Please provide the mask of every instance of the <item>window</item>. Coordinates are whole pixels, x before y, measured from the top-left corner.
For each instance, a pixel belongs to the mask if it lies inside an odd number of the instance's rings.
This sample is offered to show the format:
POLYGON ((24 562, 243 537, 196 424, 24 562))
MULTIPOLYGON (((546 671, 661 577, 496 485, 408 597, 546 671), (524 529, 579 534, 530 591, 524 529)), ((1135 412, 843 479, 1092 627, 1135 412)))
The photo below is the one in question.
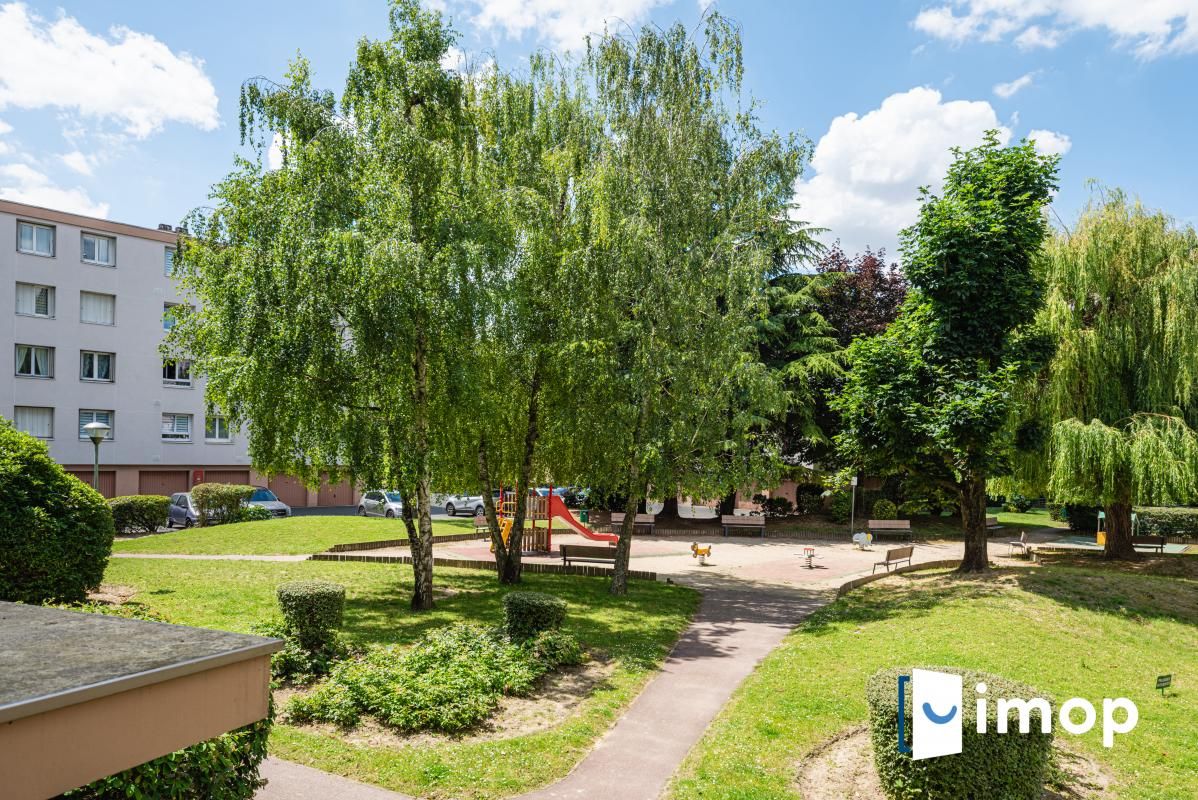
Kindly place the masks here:
POLYGON ((55 313, 55 287, 17 282, 16 287, 16 313, 22 315, 53 318, 55 313))
POLYGON ((192 415, 186 414, 168 414, 162 414, 161 440, 165 441, 180 442, 191 442, 191 429, 192 415))
POLYGON ((115 296, 88 292, 80 292, 81 321, 85 323, 107 325, 115 325, 115 296))
POLYGON ((190 373, 190 362, 185 360, 164 360, 162 372, 163 376, 163 385, 170 386, 190 387, 192 384, 190 373))
POLYGON ((26 377, 49 378, 53 377, 54 348, 38 346, 17 344, 16 349, 16 375, 26 377))
POLYGON ((82 234, 81 259, 86 262, 106 266, 115 266, 115 255, 116 243, 114 238, 87 233, 82 234))
POLYGON ((110 410, 79 409, 79 438, 86 440, 90 438, 84 428, 85 425, 95 422, 103 423, 110 426, 110 431, 105 435, 105 440, 113 438, 115 428, 114 423, 114 412, 110 410))
POLYGON ((15 406, 14 411, 14 424, 17 429, 28 434, 39 438, 48 439, 53 438, 53 408, 15 406))
POLYGON ((164 275, 168 277, 172 275, 173 269, 173 264, 175 252, 174 248, 169 247, 164 249, 164 275))
POLYGON ((87 381, 114 382, 114 370, 115 354, 102 352, 88 351, 80 351, 80 379, 87 381))
POLYGON ((250 498, 250 502, 278 502, 278 498, 270 489, 258 487, 254 490, 250 498))
POLYGON ((231 440, 227 419, 223 416, 217 415, 209 415, 206 417, 205 432, 205 440, 211 442, 227 442, 231 440))
POLYGON ((55 253, 55 231, 54 227, 26 222, 18 222, 18 251, 41 256, 53 257, 55 253))

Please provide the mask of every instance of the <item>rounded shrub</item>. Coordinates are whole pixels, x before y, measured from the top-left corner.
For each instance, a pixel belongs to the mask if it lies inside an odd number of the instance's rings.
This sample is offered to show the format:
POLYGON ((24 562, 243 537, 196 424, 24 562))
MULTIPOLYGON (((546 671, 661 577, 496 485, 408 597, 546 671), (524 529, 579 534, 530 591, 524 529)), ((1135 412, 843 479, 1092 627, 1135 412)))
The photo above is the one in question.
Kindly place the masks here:
POLYGON ((552 669, 564 666, 575 666, 583 663, 587 657, 576 637, 567 631, 561 630, 547 630, 540 633, 530 642, 533 654, 546 667, 552 669))
POLYGON ((203 526, 210 524, 237 522, 243 512, 244 503, 253 495, 254 487, 246 485, 211 483, 201 483, 192 488, 191 495, 196 508, 198 525, 203 526))
POLYGON ((114 534, 113 516, 101 494, 67 473, 50 458, 45 443, 16 429, 0 418, 0 600, 42 603, 47 601, 78 602, 100 584, 111 551, 114 534))
POLYGON ((325 581, 296 581, 280 585, 277 589, 277 598, 288 629, 293 632, 301 647, 310 650, 322 649, 336 638, 336 630, 342 623, 345 600, 345 586, 325 581))
MULTIPOLYGON (((869 679, 866 690, 875 766, 884 791, 893 800, 1040 800, 1051 762, 1053 735, 1042 733, 1040 713, 1033 709, 1028 734, 1019 733, 1018 722, 1013 717, 1005 734, 995 733, 997 700, 1001 698, 1031 699, 1045 696, 1032 687, 991 674, 957 668, 927 667, 932 670, 962 675, 964 697, 960 707, 963 740, 961 754, 916 761, 898 749, 897 725, 898 717, 897 682, 899 674, 911 674, 911 668, 882 669, 869 679), (980 683, 986 684, 987 733, 978 733, 975 688, 980 683)), ((909 743, 913 728, 911 687, 908 683, 904 714, 904 731, 909 743)))
POLYGON ((850 492, 839 490, 832 494, 828 509, 829 516, 833 522, 840 524, 849 522, 851 517, 852 503, 850 492))
POLYGON ((252 505, 248 505, 241 508, 237 518, 237 522, 244 522, 267 521, 273 518, 272 513, 267 509, 260 506, 252 505))
POLYGON ((873 506, 871 518, 879 520, 892 520, 898 518, 898 510, 896 506, 892 501, 883 498, 876 501, 873 506))
POLYGON ((560 627, 566 616, 567 606, 564 600, 552 595, 535 592, 518 591, 509 593, 504 597, 505 627, 507 633, 514 640, 525 640, 533 638, 543 631, 552 630, 560 627))
POLYGON ((112 512, 115 530, 119 534, 155 533, 168 517, 170 501, 168 497, 157 495, 137 495, 111 498, 108 503, 112 512))

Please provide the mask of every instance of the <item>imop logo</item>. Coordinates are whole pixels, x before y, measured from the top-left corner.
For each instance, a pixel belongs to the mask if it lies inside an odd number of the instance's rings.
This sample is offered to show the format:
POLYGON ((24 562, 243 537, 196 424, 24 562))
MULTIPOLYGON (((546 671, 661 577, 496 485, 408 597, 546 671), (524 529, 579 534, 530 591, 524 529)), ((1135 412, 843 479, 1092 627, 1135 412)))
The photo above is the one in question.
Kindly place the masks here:
POLYGON ((899 748, 904 752, 910 751, 915 760, 962 753, 962 697, 963 685, 962 676, 915 668, 911 677, 899 676, 899 748), (913 684, 913 717, 912 748, 906 748, 903 730, 905 695, 905 684, 909 679, 913 684))

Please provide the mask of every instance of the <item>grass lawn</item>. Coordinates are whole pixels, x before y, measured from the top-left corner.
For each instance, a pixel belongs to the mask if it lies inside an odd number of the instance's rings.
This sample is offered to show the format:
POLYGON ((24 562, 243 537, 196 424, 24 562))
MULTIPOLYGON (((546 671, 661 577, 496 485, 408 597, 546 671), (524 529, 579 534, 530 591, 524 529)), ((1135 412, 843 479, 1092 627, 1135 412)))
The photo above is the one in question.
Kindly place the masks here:
POLYGON ((1194 709, 1198 703, 1198 559, 1168 559, 1172 577, 1083 564, 1000 571, 988 578, 961 581, 942 571, 910 573, 864 587, 816 613, 771 654, 741 688, 685 762, 668 795, 675 800, 774 800, 798 797, 793 787, 798 760, 818 744, 847 727, 866 722, 865 681, 875 671, 886 666, 945 665, 982 669, 1030 684, 1061 701, 1076 696, 1088 699, 1099 708, 1099 725, 1088 735, 1077 738, 1053 726, 1057 734, 1110 766, 1118 782, 1111 795, 1126 800, 1180 800, 1198 797, 1198 751, 1195 747, 1194 709), (1124 696, 1139 706, 1139 726, 1106 751, 1101 744, 1101 698, 1124 696), (1175 689, 1164 700, 1154 689, 1156 675, 1174 673, 1175 689))
MULTIPOLYGON (((562 778, 614 722, 658 666, 697 608, 699 596, 692 589, 633 580, 627 598, 614 598, 607 594, 609 579, 550 575, 527 575, 522 589, 549 592, 569 603, 567 626, 590 650, 614 659, 615 671, 564 723, 543 731, 498 741, 426 743, 400 749, 347 744, 339 738, 276 724, 269 750, 276 756, 421 797, 492 798, 519 793, 562 778)), ((502 618, 502 590, 491 573, 453 569, 438 569, 435 585, 452 593, 439 598, 435 611, 417 614, 408 608, 412 572, 407 566, 328 562, 262 562, 113 559, 104 582, 138 589, 135 599, 179 623, 247 633, 254 623, 277 618, 274 588, 286 580, 322 578, 348 586, 344 633, 361 643, 407 643, 431 628, 463 620, 495 625, 502 618)))
MULTIPOLYGON (((118 553, 194 554, 308 554, 325 551, 335 544, 406 538, 406 530, 401 520, 378 517, 334 516, 296 516, 287 518, 179 530, 115 542, 113 550, 118 553)), ((433 524, 434 537, 474 532, 473 519, 435 520, 433 524)))

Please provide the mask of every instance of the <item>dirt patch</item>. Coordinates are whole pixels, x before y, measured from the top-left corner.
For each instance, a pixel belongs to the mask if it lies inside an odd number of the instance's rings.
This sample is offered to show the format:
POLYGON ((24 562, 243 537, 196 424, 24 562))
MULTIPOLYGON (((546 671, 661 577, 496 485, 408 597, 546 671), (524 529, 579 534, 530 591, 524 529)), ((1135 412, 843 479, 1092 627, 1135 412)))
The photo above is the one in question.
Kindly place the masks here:
POLYGON ((101 584, 96 591, 88 592, 87 599, 92 602, 113 605, 122 605, 130 600, 138 592, 134 587, 123 585, 101 584))
MULTIPOLYGON (((872 745, 867 725, 848 729, 817 747, 800 762, 795 786, 803 800, 887 800, 873 765, 872 745)), ((1056 748, 1057 771, 1045 788, 1042 800, 1108 800, 1115 795, 1111 792, 1112 776, 1108 769, 1092 758, 1082 753, 1061 747, 1059 742, 1056 748)))
MULTIPOLYGON (((333 735, 353 744, 396 748, 431 745, 447 742, 471 742, 503 740, 548 729, 565 721, 592 692, 612 675, 616 662, 596 657, 581 666, 564 668, 544 678, 533 693, 524 697, 504 697, 493 715, 481 726, 467 733, 454 735, 424 732, 411 734, 400 733, 368 719, 348 732, 329 724, 301 725, 298 729, 333 735)), ((292 688, 281 688, 274 692, 275 708, 283 709, 287 701, 303 691, 292 688)))

